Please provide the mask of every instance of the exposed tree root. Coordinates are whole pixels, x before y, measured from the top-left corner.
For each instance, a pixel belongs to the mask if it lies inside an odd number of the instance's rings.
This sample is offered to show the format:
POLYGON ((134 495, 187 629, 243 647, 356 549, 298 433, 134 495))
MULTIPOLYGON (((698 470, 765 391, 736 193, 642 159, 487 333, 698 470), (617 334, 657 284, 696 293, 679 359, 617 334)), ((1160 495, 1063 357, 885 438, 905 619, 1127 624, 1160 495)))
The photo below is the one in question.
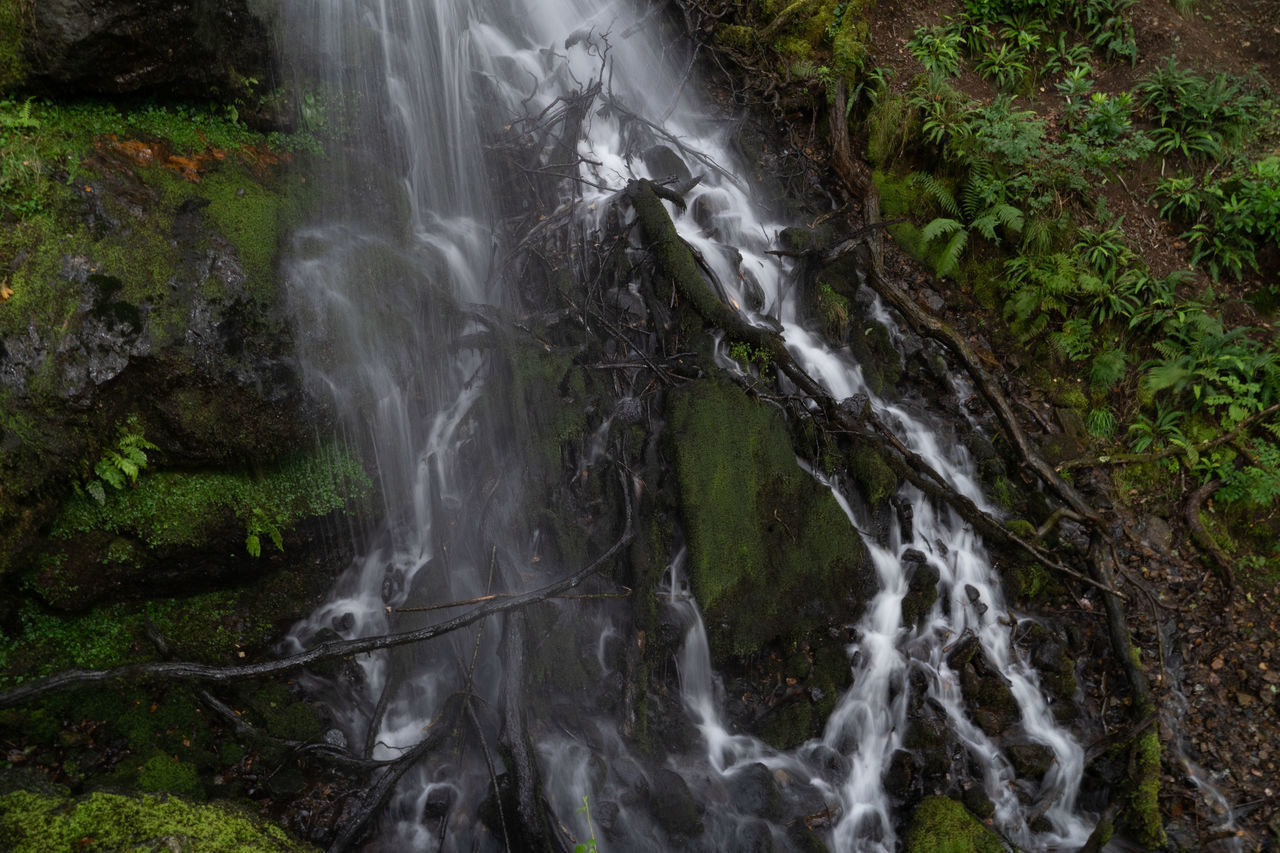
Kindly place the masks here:
POLYGON ((1222 480, 1214 479, 1192 492, 1187 500, 1185 518, 1193 540, 1199 548, 1207 554, 1225 587, 1231 592, 1235 587, 1235 580, 1230 559, 1221 549, 1205 527, 1200 515, 1201 507, 1222 485, 1222 480))

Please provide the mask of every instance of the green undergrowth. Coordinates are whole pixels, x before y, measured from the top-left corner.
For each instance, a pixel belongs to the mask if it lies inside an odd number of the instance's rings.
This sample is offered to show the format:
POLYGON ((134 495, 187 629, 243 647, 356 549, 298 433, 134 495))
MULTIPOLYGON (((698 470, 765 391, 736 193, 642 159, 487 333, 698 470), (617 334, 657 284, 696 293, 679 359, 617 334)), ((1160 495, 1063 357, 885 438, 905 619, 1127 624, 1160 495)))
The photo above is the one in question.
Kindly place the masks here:
POLYGON ((134 538, 149 548, 202 545, 232 517, 244 528, 247 550, 256 557, 267 540, 283 550, 285 534, 300 520, 344 509, 356 509, 370 494, 371 482, 357 459, 344 450, 331 446, 316 452, 298 454, 273 467, 256 473, 161 471, 140 476, 133 488, 108 492, 102 501, 89 494, 77 494, 67 502, 53 527, 51 538, 66 540, 83 533, 107 533, 134 538))
MULTIPOLYGON (((1086 451, 1099 456, 1173 452, 1158 464, 1196 482, 1223 481, 1214 503, 1243 531, 1264 523, 1280 500, 1280 418, 1266 412, 1280 400, 1280 350, 1270 326, 1280 284, 1280 166, 1273 147, 1280 136, 1280 100, 1261 80, 1183 67, 1173 58, 1163 59, 1123 91, 1099 85, 1108 67, 1138 61, 1127 0, 964 0, 942 24, 917 30, 908 46, 923 73, 870 91, 851 116, 864 132, 885 219, 899 219, 888 229, 904 249, 957 285, 942 285, 957 308, 969 298, 1004 321, 987 332, 1028 361, 1052 366, 1045 376, 1076 375, 1075 397, 1055 402, 1077 414, 1092 444, 1086 451), (1159 277, 1150 271, 1125 219, 1108 209, 1097 187, 1120 183, 1124 172, 1130 192, 1145 193, 1186 245, 1188 270, 1159 277), (988 79, 996 93, 980 98, 952 82, 966 69, 988 79), (1252 318, 1244 323, 1227 319, 1242 316, 1241 299, 1252 303, 1252 318)), ((1247 571, 1271 558, 1251 541, 1235 541, 1247 571)))
POLYGON ((228 804, 194 804, 178 797, 154 795, 133 797, 101 792, 69 802, 63 797, 17 791, 0 797, 0 843, 15 853, 41 853, 74 850, 179 850, 194 853, 259 853, 263 851, 301 851, 315 849, 291 840, 282 829, 228 804))
POLYGON ((0 686, 11 686, 67 669, 105 669, 156 658, 156 653, 145 632, 148 620, 182 659, 224 664, 234 662, 242 649, 258 647, 269 640, 275 627, 271 614, 259 613, 259 600, 278 594, 271 583, 258 583, 245 588, 204 593, 194 596, 110 604, 83 614, 54 613, 28 601, 18 612, 16 631, 0 634, 0 686))

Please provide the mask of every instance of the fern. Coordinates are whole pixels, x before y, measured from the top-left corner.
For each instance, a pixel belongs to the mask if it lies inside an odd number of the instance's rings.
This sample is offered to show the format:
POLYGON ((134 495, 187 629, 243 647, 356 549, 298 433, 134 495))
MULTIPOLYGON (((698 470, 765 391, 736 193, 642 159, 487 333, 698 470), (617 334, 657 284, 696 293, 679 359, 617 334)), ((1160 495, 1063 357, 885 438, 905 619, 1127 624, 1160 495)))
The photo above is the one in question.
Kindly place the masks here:
POLYGON ((1127 372, 1127 366, 1125 352, 1118 348, 1109 348, 1096 355, 1090 365, 1090 382, 1097 388, 1108 388, 1113 386, 1124 378, 1127 372))
POLYGON ((934 199, 942 210, 950 217, 957 218, 962 214, 951 191, 933 175, 920 172, 913 172, 907 179, 908 185, 919 189, 922 195, 934 199))
POLYGON ((148 464, 147 450, 159 450, 157 446, 146 439, 138 426, 136 417, 131 417, 126 423, 118 428, 119 437, 115 448, 106 450, 92 468, 98 479, 87 484, 84 490, 100 504, 105 503, 106 495, 103 483, 118 490, 135 483, 140 473, 148 464))
POLYGON ((999 239, 997 228, 1002 227, 1016 234, 1021 232, 1025 220, 1022 211, 1008 203, 998 203, 973 220, 972 227, 977 229, 986 238, 994 241, 999 239))
POLYGON ((14 113, 9 112, 16 106, 14 101, 6 99, 0 102, 0 128, 13 129, 38 129, 42 125, 41 121, 31 116, 33 98, 28 98, 14 113))
POLYGON ((1050 341, 1056 351, 1072 361, 1082 361, 1092 352, 1094 329, 1092 324, 1086 317, 1076 316, 1068 319, 1064 322, 1061 330, 1051 335, 1050 341))

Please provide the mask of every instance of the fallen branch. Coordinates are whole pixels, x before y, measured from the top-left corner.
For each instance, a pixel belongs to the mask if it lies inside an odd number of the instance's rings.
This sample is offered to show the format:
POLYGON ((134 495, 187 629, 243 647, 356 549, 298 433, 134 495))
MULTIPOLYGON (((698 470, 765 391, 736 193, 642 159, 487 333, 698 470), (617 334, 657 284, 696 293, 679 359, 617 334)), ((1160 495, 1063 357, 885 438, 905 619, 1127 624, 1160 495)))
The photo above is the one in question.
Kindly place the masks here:
POLYGON ((627 504, 623 534, 602 556, 574 574, 541 588, 506 599, 488 602, 467 613, 438 624, 411 631, 347 640, 338 640, 322 643, 304 652, 264 663, 241 666, 216 666, 187 662, 158 662, 131 664, 108 670, 70 670, 0 693, 0 708, 17 706, 71 688, 106 685, 121 681, 157 681, 212 683, 231 683, 299 670, 325 661, 349 657, 373 651, 426 641, 457 630, 492 615, 522 608, 551 598, 576 587, 603 568, 633 537, 631 507, 627 504))
POLYGON ((454 695, 446 702, 445 709, 430 725, 424 738, 390 763, 385 772, 370 786, 365 790, 356 814, 350 820, 344 820, 342 830, 329 847, 327 853, 341 853, 349 848, 359 837, 368 823, 382 808, 400 778, 420 759, 438 746, 445 740, 450 727, 441 723, 449 710, 459 711, 460 696, 454 695))

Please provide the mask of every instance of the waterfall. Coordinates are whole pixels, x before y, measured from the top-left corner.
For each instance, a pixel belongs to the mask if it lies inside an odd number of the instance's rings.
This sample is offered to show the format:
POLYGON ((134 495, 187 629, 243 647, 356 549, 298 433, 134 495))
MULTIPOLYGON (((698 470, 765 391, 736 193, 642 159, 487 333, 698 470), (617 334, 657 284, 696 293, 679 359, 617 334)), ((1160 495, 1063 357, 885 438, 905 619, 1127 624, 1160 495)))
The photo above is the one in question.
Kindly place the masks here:
MULTIPOLYGON (((308 382, 333 401, 344 437, 376 467, 383 512, 359 537, 360 555, 337 581, 328 600, 288 637, 295 650, 334 635, 348 638, 418 627, 458 612, 425 609, 495 594, 527 591, 574 570, 523 510, 529 434, 540 428, 517 403, 492 392, 515 370, 496 341, 518 324, 521 283, 503 261, 513 252, 494 188, 526 182, 584 235, 606 229, 619 192, 631 179, 667 177, 634 151, 636 133, 654 134, 702 182, 687 189, 688 213, 672 210, 682 233, 749 321, 782 329, 791 352, 837 399, 866 394, 878 416, 959 491, 986 508, 971 459, 938 434, 923 407, 874 399, 849 353, 829 347, 804 326, 787 264, 769 251, 780 227, 751 195, 723 131, 657 35, 656 15, 623 2, 504 0, 287 0, 283 37, 305 98, 331 121, 347 123, 345 149, 315 178, 312 218, 294 234, 286 272, 308 382), (571 148, 548 135, 534 140, 548 168, 536 175, 494 173, 484 154, 507 126, 541 114, 594 82, 609 86, 611 107, 590 109, 571 148)), ((866 541, 879 585, 848 646, 853 685, 840 699, 822 738, 783 752, 728 726, 699 608, 688 587, 682 550, 671 554, 659 605, 682 634, 675 661, 684 708, 700 740, 656 767, 630 744, 626 714, 593 711, 591 691, 567 701, 582 712, 571 726, 550 717, 530 721, 528 756, 498 754, 519 715, 525 673, 540 653, 522 620, 491 618, 429 646, 365 655, 338 674, 307 676, 307 689, 328 707, 349 748, 377 759, 394 759, 443 716, 451 696, 463 695, 470 710, 445 749, 406 772, 374 831, 380 849, 516 849, 514 795, 493 793, 506 766, 531 760, 563 843, 605 828, 615 849, 792 849, 792 835, 777 814, 830 814, 814 831, 835 851, 895 851, 900 816, 881 779, 903 743, 911 701, 934 702, 973 763, 1002 832, 1029 850, 1078 848, 1092 828, 1074 804, 1084 762, 1081 747, 1054 720, 1032 670, 1009 641, 1012 617, 982 543, 961 521, 905 486, 898 496, 914 507, 913 536, 866 541), (947 654, 961 638, 972 637, 1012 687, 1025 739, 1052 750, 1052 765, 1038 791, 1022 790, 1007 759, 969 716, 947 654), (939 599, 913 626, 901 622, 908 564, 937 570, 939 599), (686 786, 700 808, 687 822, 677 815, 686 786), (765 808, 751 799, 776 787, 784 805, 765 808)), ((592 619, 599 646, 581 665, 603 682, 627 678, 610 650, 630 642, 612 609, 590 617, 565 601, 566 619, 592 619)), ((576 462, 578 478, 598 477, 614 415, 603 412, 576 462)), ((856 501, 811 471, 833 494, 855 528, 870 529, 856 501)), ((623 488, 639 494, 644 486, 633 476, 623 488)))

